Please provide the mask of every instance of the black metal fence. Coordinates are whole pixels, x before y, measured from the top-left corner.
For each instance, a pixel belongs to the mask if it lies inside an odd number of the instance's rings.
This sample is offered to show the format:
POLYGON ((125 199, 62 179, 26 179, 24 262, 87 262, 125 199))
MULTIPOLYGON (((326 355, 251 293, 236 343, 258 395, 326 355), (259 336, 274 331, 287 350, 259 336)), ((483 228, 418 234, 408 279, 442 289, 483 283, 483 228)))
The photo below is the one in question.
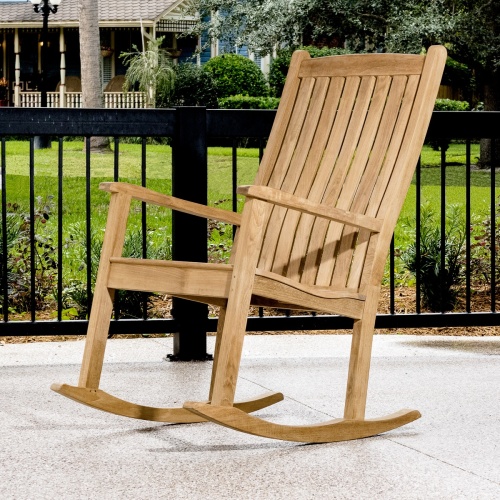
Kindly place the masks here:
MULTIPOLYGON (((63 190, 65 138, 76 137, 109 136, 114 142, 114 180, 120 179, 120 144, 123 137, 139 137, 141 144, 141 184, 146 185, 148 180, 147 141, 149 137, 169 137, 172 145, 172 195, 200 203, 207 203, 207 146, 215 141, 229 141, 233 146, 233 208, 236 209, 237 141, 242 138, 254 138, 262 151, 274 118, 275 111, 233 110, 206 110, 202 108, 183 108, 164 110, 15 109, 3 107, 0 111, 1 163, 2 265, 1 282, 2 318, 0 336, 84 334, 87 326, 87 320, 67 320, 62 317, 63 205, 65 194, 63 190), (11 165, 6 149, 11 137, 29 140, 29 219, 34 222, 36 215, 36 178, 34 136, 49 135, 58 140, 58 175, 54 187, 57 191, 57 258, 53 260, 57 268, 56 281, 57 315, 53 320, 39 320, 36 316, 36 303, 34 258, 30 260, 29 279, 31 284, 30 320, 14 321, 9 309, 7 222, 10 199, 7 182, 11 165)), ((489 235, 490 263, 490 306, 487 311, 477 311, 471 306, 470 284, 471 236, 466 239, 466 292, 464 312, 422 313, 420 296, 422 284, 417 273, 415 309, 412 313, 398 314, 395 305, 394 250, 390 260, 390 313, 378 315, 376 326, 380 328, 463 326, 494 326, 500 324, 496 308, 495 266, 496 258, 496 172, 492 168, 489 175, 490 221, 489 235)), ((175 333, 174 353, 182 358, 201 359, 205 356, 206 331, 216 331, 216 318, 208 318, 207 306, 175 299, 171 319, 148 319, 145 306, 142 319, 115 319, 111 326, 111 334, 138 333, 175 333)), ((427 139, 442 141, 451 139, 464 141, 466 152, 466 227, 471 225, 471 184, 470 180, 471 144, 485 138, 500 138, 500 112, 434 112, 427 139)), ((204 220, 175 212, 172 216, 172 255, 177 260, 207 261, 207 226, 204 220)), ((287 316, 260 315, 248 319, 248 331, 303 330, 349 328, 353 322, 342 317, 315 315, 287 316)), ((85 243, 88 251, 92 244, 91 223, 94 193, 90 182, 94 159, 87 139, 85 153, 85 243)), ((87 273, 86 292, 90 303, 92 293, 91 282, 93 267, 89 250, 85 269, 87 273)), ((416 225, 420 228, 420 169, 416 171, 416 225)), ((441 222, 446 219, 446 182, 441 182, 440 198, 441 222)), ((27 254, 35 255, 35 225, 31 224, 27 254)), ((446 150, 442 147, 441 180, 446 178, 446 150)), ((142 206, 143 245, 147 230, 146 209, 142 206)), ((446 232, 442 222, 441 238, 444 243, 446 232)), ((441 260, 444 268, 445 254, 443 243, 441 260)), ((416 234, 418 249, 420 234, 418 230, 416 234)), ((417 254, 417 265, 421 256, 417 254)))

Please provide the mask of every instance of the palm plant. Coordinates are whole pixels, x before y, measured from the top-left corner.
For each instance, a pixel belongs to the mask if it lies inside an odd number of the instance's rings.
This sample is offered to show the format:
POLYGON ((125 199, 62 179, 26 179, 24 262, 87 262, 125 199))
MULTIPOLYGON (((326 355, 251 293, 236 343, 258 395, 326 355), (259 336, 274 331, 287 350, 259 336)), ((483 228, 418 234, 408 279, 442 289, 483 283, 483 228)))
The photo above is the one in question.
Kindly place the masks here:
POLYGON ((146 49, 140 52, 136 45, 132 45, 133 51, 120 54, 120 57, 128 68, 125 77, 124 92, 137 83, 140 91, 145 93, 146 97, 146 107, 155 107, 157 92, 169 93, 173 87, 175 76, 171 60, 166 50, 161 48, 164 37, 161 37, 155 40, 148 40, 146 49))

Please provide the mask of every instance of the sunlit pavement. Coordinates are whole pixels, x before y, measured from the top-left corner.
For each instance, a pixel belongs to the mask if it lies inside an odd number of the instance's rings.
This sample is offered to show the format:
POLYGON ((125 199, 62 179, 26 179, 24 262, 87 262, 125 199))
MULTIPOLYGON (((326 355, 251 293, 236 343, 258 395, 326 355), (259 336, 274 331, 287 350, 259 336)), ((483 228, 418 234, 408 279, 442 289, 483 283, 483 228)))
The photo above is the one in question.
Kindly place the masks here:
MULTIPOLYGON (((348 442, 308 445, 270 440, 240 433, 209 423, 174 425, 128 419, 82 406, 49 390, 51 382, 77 383, 84 342, 16 344, 0 345, 0 499, 154 499, 158 498, 201 499, 311 499, 500 499, 500 337, 455 337, 379 335, 374 340, 367 418, 381 416, 405 408, 419 409, 422 419, 377 437, 348 442)), ((320 422, 342 415, 349 351, 350 337, 333 335, 250 335, 246 337, 236 399, 243 399, 272 389, 285 393, 286 400, 259 412, 264 418, 284 423, 320 422)), ((172 338, 109 340, 101 388, 119 397, 151 406, 180 406, 184 400, 205 400, 208 396, 211 362, 167 362, 164 357, 172 351, 172 338)), ((208 352, 213 352, 213 337, 208 338, 208 352)))

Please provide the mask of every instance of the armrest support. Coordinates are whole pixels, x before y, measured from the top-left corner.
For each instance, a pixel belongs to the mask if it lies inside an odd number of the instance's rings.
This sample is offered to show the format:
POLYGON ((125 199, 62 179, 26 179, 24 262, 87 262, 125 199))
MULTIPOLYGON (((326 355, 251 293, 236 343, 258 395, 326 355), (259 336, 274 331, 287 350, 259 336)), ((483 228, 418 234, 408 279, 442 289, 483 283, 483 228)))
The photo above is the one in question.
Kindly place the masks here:
POLYGON ((124 193, 129 195, 133 198, 153 205, 157 205, 167 207, 182 212, 201 217, 218 220, 226 223, 239 226, 241 223, 241 215, 236 213, 214 207, 210 207, 159 193, 141 186, 120 182, 105 182, 100 184, 99 189, 112 193, 124 193))
POLYGON ((377 233, 381 231, 383 220, 362 214, 358 214, 337 208, 324 205, 312 202, 304 198, 298 197, 292 194, 264 186, 242 186, 238 188, 237 192, 247 197, 257 199, 290 209, 295 210, 315 216, 320 217, 352 226, 366 229, 377 233))

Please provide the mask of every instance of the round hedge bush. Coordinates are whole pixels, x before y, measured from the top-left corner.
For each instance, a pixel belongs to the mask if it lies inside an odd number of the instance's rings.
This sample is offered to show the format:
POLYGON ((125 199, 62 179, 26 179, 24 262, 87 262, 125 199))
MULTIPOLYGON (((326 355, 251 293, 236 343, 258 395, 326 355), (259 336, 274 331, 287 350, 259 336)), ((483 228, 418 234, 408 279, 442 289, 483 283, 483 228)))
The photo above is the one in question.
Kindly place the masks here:
POLYGON ((183 63, 174 66, 175 78, 173 89, 170 93, 166 93, 161 95, 157 102, 158 107, 189 106, 204 106, 208 108, 218 108, 217 98, 218 96, 214 80, 211 74, 203 68, 191 63, 183 63))
POLYGON ((268 95, 268 88, 263 73, 253 61, 241 55, 233 54, 223 54, 209 60, 204 67, 205 71, 211 74, 214 80, 218 97, 222 98, 234 95, 245 95, 257 97, 268 95))

